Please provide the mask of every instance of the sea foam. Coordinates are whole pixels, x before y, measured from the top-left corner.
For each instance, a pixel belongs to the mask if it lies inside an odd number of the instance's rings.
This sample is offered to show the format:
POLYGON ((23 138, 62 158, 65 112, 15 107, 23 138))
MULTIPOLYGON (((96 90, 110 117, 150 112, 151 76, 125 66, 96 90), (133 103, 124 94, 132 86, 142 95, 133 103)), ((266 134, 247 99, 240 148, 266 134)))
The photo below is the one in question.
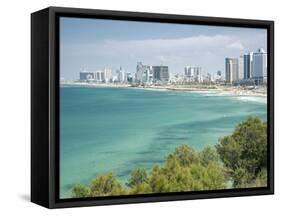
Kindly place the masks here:
POLYGON ((267 97, 255 96, 237 96, 236 98, 241 101, 248 102, 253 102, 262 103, 266 104, 267 102, 267 97))

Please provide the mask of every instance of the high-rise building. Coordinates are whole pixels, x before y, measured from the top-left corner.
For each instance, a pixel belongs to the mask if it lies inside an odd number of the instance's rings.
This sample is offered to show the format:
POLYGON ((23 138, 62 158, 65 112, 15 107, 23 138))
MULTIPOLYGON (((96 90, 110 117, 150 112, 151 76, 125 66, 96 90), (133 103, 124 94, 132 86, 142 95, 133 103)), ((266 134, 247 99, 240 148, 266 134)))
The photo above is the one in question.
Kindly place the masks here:
POLYGON ((117 76, 117 81, 121 83, 126 83, 127 81, 126 74, 124 70, 123 70, 121 66, 120 67, 116 72, 117 76))
POLYGON ((107 83, 112 81, 112 70, 109 68, 104 68, 105 78, 105 82, 107 82, 107 83))
POLYGON ((80 73, 80 78, 79 76, 80 80, 81 81, 86 81, 90 79, 93 79, 94 77, 94 72, 83 71, 81 72, 80 73))
POLYGON ((136 82, 142 82, 143 72, 143 66, 142 62, 138 62, 137 64, 135 78, 136 82))
POLYGON ((153 79, 153 73, 152 66, 147 65, 143 65, 143 73, 142 82, 147 83, 152 83, 153 79))
POLYGON ((218 70, 215 76, 215 81, 218 83, 222 82, 222 72, 219 70, 218 70))
POLYGON ((94 77, 95 81, 101 81, 101 71, 95 71, 95 79, 94 77))
POLYGON ((201 67, 185 66, 184 71, 185 76, 189 82, 202 82, 203 78, 202 80, 202 69, 201 67))
POLYGON ((233 82, 237 81, 238 79, 238 74, 239 70, 238 65, 238 59, 236 58, 226 58, 225 61, 225 71, 226 83, 233 84, 233 82))
POLYGON ((263 80, 266 81, 267 77, 267 54, 261 47, 258 51, 253 54, 253 78, 254 80, 263 81, 263 80))
POLYGON ((211 73, 207 73, 205 77, 203 77, 203 82, 209 83, 214 81, 213 77, 211 73))
POLYGON ((244 79, 248 79, 252 78, 253 74, 253 52, 248 52, 250 53, 244 54, 244 68, 243 66, 244 70, 244 79))
POLYGON ((158 81, 164 82, 168 82, 169 80, 169 73, 168 66, 164 66, 160 65, 162 66, 152 66, 153 74, 153 80, 157 82, 158 81))
POLYGON ((185 66, 184 69, 184 73, 185 77, 188 77, 189 78, 193 76, 193 74, 191 74, 190 68, 192 67, 188 66, 185 66))
POLYGON ((239 69, 238 78, 239 80, 243 80, 244 78, 244 57, 242 54, 239 58, 239 69))
POLYGON ((105 81, 105 72, 103 71, 100 72, 101 76, 100 77, 101 81, 105 81))
POLYGON ((201 67, 192 67, 191 70, 193 70, 194 77, 194 81, 199 83, 203 82, 202 69, 201 67))
POLYGON ((133 81, 133 77, 131 73, 129 72, 126 73, 127 81, 128 83, 132 83, 133 81))
POLYGON ((153 80, 153 73, 152 66, 147 65, 143 65, 142 62, 138 62, 137 65, 136 78, 135 76, 136 82, 145 83, 151 83, 153 80))
POLYGON ((84 71, 80 72, 80 81, 100 82, 111 82, 112 80, 112 74, 111 69, 107 68, 103 69, 105 70, 98 70, 94 72, 92 72, 84 71))

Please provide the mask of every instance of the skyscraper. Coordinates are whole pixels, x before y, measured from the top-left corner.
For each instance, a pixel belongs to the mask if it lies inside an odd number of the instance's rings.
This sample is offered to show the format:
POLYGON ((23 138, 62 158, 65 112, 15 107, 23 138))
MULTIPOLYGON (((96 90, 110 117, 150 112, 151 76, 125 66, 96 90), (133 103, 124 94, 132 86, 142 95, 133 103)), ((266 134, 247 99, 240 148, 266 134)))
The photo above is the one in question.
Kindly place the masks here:
POLYGON ((202 68, 200 67, 189 66, 185 66, 184 71, 185 76, 189 82, 201 82, 202 80, 202 68))
POLYGON ((135 78, 136 82, 141 82, 142 81, 143 73, 143 66, 142 62, 138 62, 137 64, 135 78))
POLYGON ((147 83, 152 83, 153 79, 153 73, 152 66, 146 65, 143 66, 143 71, 142 82, 147 83))
POLYGON ((253 54, 253 79, 259 81, 266 81, 267 77, 267 54, 261 47, 257 52, 253 54))
POLYGON ((101 81, 101 71, 96 71, 95 74, 95 80, 97 81, 101 81))
POLYGON ((153 72, 153 77, 154 81, 168 82, 169 80, 169 75, 168 66, 164 66, 160 65, 162 66, 152 66, 153 72))
POLYGON ((193 71, 194 77, 194 81, 199 83, 203 82, 202 72, 202 68, 200 67, 194 67, 192 68, 194 72, 193 71))
POLYGON ((244 79, 248 79, 252 78, 253 74, 253 52, 248 52, 250 53, 244 54, 244 79))
POLYGON ((238 78, 239 80, 243 80, 244 78, 244 57, 242 54, 239 58, 239 73, 238 78))
POLYGON ((126 75, 124 70, 123 70, 121 66, 120 67, 116 72, 118 82, 122 83, 126 83, 127 81, 126 75))
POLYGON ((105 82, 111 82, 112 80, 112 70, 109 68, 104 68, 105 78, 105 82))
POLYGON ((189 78, 193 76, 193 74, 191 74, 191 70, 189 69, 192 67, 188 66, 185 66, 184 69, 184 73, 185 77, 188 77, 189 78))
POLYGON ((143 65, 142 62, 138 62, 137 65, 136 77, 135 78, 137 82, 146 83, 151 83, 153 79, 153 71, 151 66, 147 65, 143 65))
POLYGON ((234 82, 238 80, 238 59, 236 58, 226 58, 225 61, 225 69, 226 83, 233 84, 233 82, 234 82))

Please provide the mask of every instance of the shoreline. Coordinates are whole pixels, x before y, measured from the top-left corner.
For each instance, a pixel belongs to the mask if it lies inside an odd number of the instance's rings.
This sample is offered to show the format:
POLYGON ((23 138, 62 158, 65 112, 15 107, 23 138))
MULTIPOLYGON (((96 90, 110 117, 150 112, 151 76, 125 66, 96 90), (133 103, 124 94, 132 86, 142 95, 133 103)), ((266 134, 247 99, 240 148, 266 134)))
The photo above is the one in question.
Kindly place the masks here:
POLYGON ((194 85, 178 86, 174 85, 158 86, 133 86, 130 84, 119 84, 97 83, 93 83, 71 82, 64 82, 66 83, 62 83, 59 85, 66 86, 82 86, 86 87, 103 88, 122 88, 139 89, 157 91, 169 91, 184 92, 207 93, 219 94, 232 96, 248 96, 263 97, 267 97, 267 92, 265 88, 251 89, 246 89, 241 87, 233 86, 198 86, 194 85))

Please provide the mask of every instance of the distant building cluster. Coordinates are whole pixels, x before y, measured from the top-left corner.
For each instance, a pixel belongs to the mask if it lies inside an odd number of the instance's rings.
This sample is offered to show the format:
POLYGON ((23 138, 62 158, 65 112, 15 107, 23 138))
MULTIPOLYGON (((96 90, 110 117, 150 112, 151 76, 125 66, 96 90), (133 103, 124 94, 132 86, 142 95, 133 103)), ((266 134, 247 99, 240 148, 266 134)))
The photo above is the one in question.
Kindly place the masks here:
POLYGON ((225 58, 225 77, 222 76, 222 72, 219 70, 214 73, 207 73, 203 71, 201 66, 185 66, 183 72, 175 74, 171 74, 169 71, 169 67, 164 65, 146 65, 141 62, 137 62, 135 73, 127 72, 121 67, 113 72, 111 68, 106 68, 92 72, 86 71, 81 71, 79 82, 107 83, 134 84, 138 85, 171 84, 205 84, 250 85, 261 85, 266 84, 267 76, 267 53, 261 48, 254 52, 245 53, 237 58, 225 58))
POLYGON ((123 70, 121 66, 119 69, 117 69, 114 76, 112 76, 112 78, 111 82, 116 83, 128 83, 133 81, 133 78, 130 72, 126 72, 124 69, 123 70))
POLYGON ((193 82, 202 83, 203 81, 202 68, 200 67, 185 66, 184 70, 184 74, 186 79, 186 81, 191 82, 193 82))
POLYGON ((79 81, 83 82, 104 83, 119 83, 123 84, 130 83, 147 84, 160 83, 168 83, 170 79, 169 71, 168 66, 164 66, 162 65, 158 66, 154 66, 144 65, 140 62, 137 63, 137 64, 135 76, 134 76, 129 72, 127 72, 120 67, 120 68, 115 71, 115 73, 112 73, 112 69, 106 68, 102 70, 98 70, 93 72, 85 71, 80 72, 80 77, 79 81))
POLYGON ((108 68, 104 68, 103 70, 98 70, 94 72, 84 71, 80 72, 80 81, 98 82, 111 82, 112 80, 112 70, 108 68))
POLYGON ((219 71, 218 75, 213 75, 210 73, 204 73, 201 66, 185 66, 183 75, 179 74, 175 75, 171 80, 172 83, 180 84, 184 84, 188 83, 193 84, 210 84, 217 83, 221 81, 222 81, 221 72, 219 71))
POLYGON ((135 82, 138 83, 152 84, 153 83, 168 83, 170 78, 168 66, 162 66, 164 65, 157 66, 143 65, 142 62, 138 62, 137 65, 135 77, 135 82))
POLYGON ((80 74, 79 81, 84 82, 103 83, 112 83, 116 82, 121 83, 126 83, 132 81, 132 75, 129 73, 128 73, 120 67, 120 68, 115 71, 115 73, 112 72, 112 69, 108 68, 104 68, 103 70, 98 70, 93 72, 85 71, 85 70, 80 72, 80 74))
POLYGON ((257 85, 266 84, 267 78, 267 53, 261 48, 256 52, 252 52, 246 53, 238 58, 226 58, 225 61, 225 80, 227 84, 252 84, 257 85))
POLYGON ((153 81, 153 71, 152 66, 147 65, 143 65, 142 62, 138 62, 137 64, 135 77, 135 81, 141 83, 152 83, 153 81))

